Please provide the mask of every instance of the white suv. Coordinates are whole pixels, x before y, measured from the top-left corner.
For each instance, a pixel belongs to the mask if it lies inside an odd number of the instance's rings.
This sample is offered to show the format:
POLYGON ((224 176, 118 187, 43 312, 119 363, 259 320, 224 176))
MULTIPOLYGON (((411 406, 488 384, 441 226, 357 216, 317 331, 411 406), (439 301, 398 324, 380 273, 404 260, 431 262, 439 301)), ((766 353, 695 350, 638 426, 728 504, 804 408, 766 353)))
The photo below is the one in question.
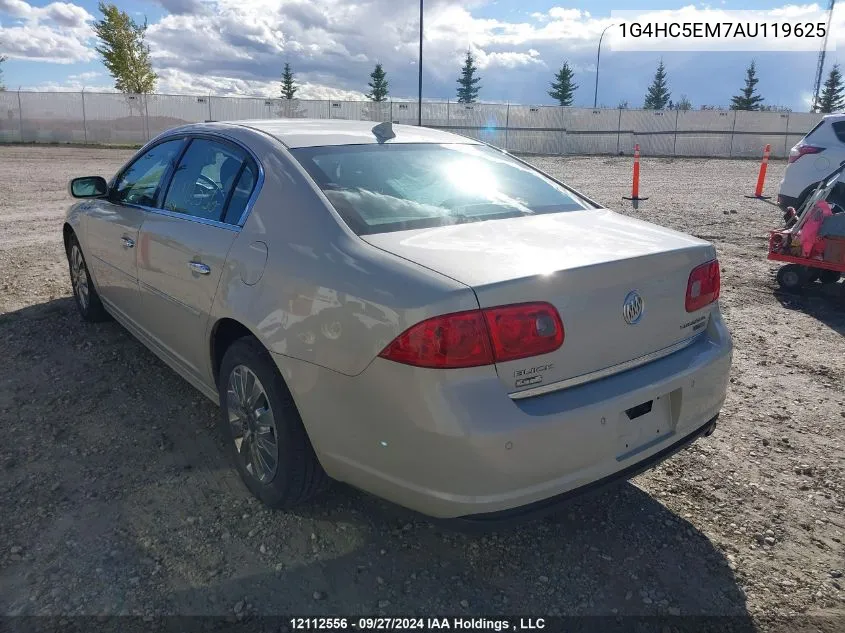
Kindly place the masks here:
MULTIPOLYGON (((845 158, 845 114, 834 114, 826 116, 791 149, 788 159, 788 165, 783 178, 780 183, 777 201, 780 207, 784 210, 791 206, 797 209, 807 196, 823 178, 837 168, 845 158)), ((828 199, 845 207, 845 185, 840 181, 828 199)))

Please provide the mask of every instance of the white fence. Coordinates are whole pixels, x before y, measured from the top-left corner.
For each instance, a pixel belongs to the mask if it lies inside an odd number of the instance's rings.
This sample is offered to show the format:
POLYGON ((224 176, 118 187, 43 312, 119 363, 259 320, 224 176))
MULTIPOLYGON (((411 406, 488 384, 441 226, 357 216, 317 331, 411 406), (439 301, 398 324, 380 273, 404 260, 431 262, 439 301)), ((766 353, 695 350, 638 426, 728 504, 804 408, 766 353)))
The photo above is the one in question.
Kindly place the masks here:
MULTIPOLYGON (((784 157, 792 146, 819 121, 821 115, 809 113, 726 111, 661 111, 622 109, 592 109, 545 106, 424 102, 422 106, 422 125, 454 131, 517 152, 552 154, 630 154, 635 143, 646 156, 759 157, 765 144, 771 144, 773 157, 784 157)), ((166 129, 190 122, 278 118, 328 118, 417 123, 418 107, 416 102, 319 101, 182 95, 130 95, 109 93, 25 92, 0 91, 0 142, 114 144, 140 144, 166 129)))

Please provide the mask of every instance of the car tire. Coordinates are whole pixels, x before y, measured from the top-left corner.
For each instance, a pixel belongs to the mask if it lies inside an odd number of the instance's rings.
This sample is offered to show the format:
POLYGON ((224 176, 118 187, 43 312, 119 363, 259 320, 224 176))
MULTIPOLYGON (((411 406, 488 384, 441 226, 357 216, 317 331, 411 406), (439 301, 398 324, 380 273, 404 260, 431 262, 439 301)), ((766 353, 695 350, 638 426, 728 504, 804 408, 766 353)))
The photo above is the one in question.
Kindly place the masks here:
POLYGON ((818 279, 823 284, 832 284, 838 282, 841 276, 840 272, 832 270, 825 269, 820 271, 818 279))
POLYGON ((93 323, 108 321, 111 317, 102 304, 92 279, 81 247, 75 235, 71 235, 67 244, 67 256, 71 283, 75 302, 79 313, 85 321, 93 323))
POLYGON ((220 407, 220 426, 229 454, 245 484, 252 494, 266 505, 278 509, 288 509, 308 501, 328 487, 329 479, 318 460, 292 397, 268 351, 253 337, 244 337, 231 344, 224 354, 219 371, 218 388, 220 407))
POLYGON ((809 277, 808 269, 804 266, 796 264, 789 264, 780 268, 777 273, 777 281, 781 289, 788 292, 798 292, 808 283, 809 277))

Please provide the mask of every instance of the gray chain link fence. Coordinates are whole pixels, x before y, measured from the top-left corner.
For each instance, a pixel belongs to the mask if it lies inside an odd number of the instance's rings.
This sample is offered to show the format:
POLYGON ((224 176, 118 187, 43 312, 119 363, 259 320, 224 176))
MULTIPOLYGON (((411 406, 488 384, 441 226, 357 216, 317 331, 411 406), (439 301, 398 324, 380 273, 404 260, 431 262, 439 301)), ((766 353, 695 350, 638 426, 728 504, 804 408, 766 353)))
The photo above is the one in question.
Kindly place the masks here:
MULTIPOLYGON (((422 124, 475 138, 512 151, 529 153, 586 155, 631 153, 636 143, 646 156, 759 157, 765 145, 770 143, 773 157, 784 157, 798 140, 819 121, 821 115, 809 113, 758 112, 706 110, 702 111, 567 108, 563 107, 496 104, 462 104, 451 102, 423 102, 422 124)), ((419 106, 414 102, 385 102, 313 100, 299 100, 183 95, 0 91, 0 142, 111 144, 141 144, 164 130, 190 122, 283 118, 349 119, 417 124, 419 106)))

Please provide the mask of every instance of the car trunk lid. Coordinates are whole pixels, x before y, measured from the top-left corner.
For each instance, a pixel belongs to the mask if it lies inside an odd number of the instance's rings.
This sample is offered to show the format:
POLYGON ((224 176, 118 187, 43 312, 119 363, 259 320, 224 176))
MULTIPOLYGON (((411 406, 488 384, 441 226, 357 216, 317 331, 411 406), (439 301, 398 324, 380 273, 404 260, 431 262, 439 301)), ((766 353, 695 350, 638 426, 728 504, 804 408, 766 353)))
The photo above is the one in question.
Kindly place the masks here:
POLYGON ((481 308, 528 302, 548 302, 555 306, 561 317, 566 335, 562 346, 554 352, 497 364, 497 371, 505 389, 513 392, 576 378, 630 362, 676 346, 703 328, 712 305, 691 314, 685 311, 685 298, 690 272, 697 266, 716 257, 712 245, 691 236, 601 209, 558 213, 363 236, 368 243, 446 275, 473 288, 481 308), (624 304, 633 298, 635 293, 642 299, 642 315, 626 322, 624 304))

